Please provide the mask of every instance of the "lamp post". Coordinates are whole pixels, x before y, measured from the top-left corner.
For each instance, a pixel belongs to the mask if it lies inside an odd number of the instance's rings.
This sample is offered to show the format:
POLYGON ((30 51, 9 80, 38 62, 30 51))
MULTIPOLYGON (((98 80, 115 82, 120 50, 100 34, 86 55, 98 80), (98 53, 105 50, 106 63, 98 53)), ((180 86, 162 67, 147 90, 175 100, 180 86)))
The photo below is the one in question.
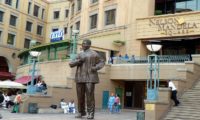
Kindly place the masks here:
POLYGON ((158 99, 158 95, 159 79, 159 57, 154 53, 160 50, 162 46, 163 45, 155 44, 149 44, 146 46, 149 51, 153 52, 153 54, 149 55, 148 56, 148 60, 149 68, 148 66, 149 75, 149 79, 147 79, 147 100, 156 100, 158 99))
POLYGON ((72 30, 72 36, 73 36, 71 40, 70 53, 70 59, 72 59, 72 60, 76 58, 77 46, 77 38, 79 31, 80 30, 72 30))
POLYGON ((32 68, 31 79, 31 83, 32 84, 28 85, 27 92, 29 94, 34 94, 36 91, 36 87, 34 85, 35 71, 36 71, 35 68, 37 61, 37 57, 41 55, 41 52, 35 51, 31 51, 29 52, 32 57, 33 63, 32 68))

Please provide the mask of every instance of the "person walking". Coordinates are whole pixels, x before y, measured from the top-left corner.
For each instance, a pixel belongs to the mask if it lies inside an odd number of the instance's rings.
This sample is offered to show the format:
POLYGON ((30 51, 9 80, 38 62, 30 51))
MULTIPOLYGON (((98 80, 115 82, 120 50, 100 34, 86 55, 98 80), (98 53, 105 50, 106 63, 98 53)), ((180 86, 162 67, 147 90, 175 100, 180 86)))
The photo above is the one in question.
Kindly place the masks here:
POLYGON ((178 106, 180 103, 178 99, 177 98, 177 90, 174 84, 170 79, 168 82, 168 87, 171 88, 171 99, 174 101, 175 105, 173 106, 178 106))
POLYGON ((78 99, 78 115, 74 117, 79 118, 81 118, 86 115, 85 108, 85 95, 87 99, 87 110, 88 114, 87 119, 94 119, 95 107, 95 98, 94 96, 95 84, 100 82, 99 81, 98 73, 97 71, 101 69, 105 64, 105 62, 103 58, 96 52, 90 49, 91 45, 91 40, 87 39, 85 39, 84 41, 83 39, 82 46, 83 52, 79 53, 76 58, 76 59, 70 62, 69 65, 71 67, 77 67, 76 72, 75 78, 77 95, 78 99))

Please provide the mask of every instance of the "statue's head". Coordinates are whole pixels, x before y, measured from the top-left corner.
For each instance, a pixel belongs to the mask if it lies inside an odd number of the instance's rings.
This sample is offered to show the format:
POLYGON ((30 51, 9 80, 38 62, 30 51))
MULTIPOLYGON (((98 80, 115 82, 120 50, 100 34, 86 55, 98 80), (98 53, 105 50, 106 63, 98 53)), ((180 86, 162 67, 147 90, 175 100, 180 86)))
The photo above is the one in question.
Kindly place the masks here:
POLYGON ((87 39, 84 39, 82 43, 82 48, 84 51, 90 48, 91 44, 91 40, 87 39))

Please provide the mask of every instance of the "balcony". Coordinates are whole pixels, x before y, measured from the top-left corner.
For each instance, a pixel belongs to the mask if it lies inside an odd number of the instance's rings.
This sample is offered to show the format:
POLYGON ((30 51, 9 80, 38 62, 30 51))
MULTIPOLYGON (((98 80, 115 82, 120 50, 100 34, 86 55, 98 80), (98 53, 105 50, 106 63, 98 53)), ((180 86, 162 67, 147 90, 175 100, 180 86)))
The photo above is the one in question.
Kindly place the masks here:
MULTIPOLYGON (((135 81, 145 81, 149 78, 148 67, 148 58, 144 56, 145 57, 141 57, 137 56, 133 59, 127 59, 116 57, 113 59, 114 63, 114 64, 111 65, 110 75, 110 79, 112 80, 116 80, 135 81)), ((174 79, 180 80, 181 79, 186 79, 188 75, 190 75, 192 70, 188 69, 187 66, 188 65, 189 65, 191 61, 192 63, 190 55, 162 55, 158 56, 160 68, 160 78, 161 80, 174 79)))

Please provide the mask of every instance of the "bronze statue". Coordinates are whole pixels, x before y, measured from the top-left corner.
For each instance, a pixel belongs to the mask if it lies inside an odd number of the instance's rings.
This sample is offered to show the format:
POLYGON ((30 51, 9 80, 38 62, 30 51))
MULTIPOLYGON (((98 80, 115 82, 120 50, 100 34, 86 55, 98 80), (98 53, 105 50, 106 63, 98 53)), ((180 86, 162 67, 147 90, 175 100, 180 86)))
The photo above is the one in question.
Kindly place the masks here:
POLYGON ((70 67, 74 67, 77 66, 75 78, 76 86, 78 101, 78 116, 77 114, 76 118, 81 118, 86 115, 85 108, 85 97, 86 95, 87 103, 87 110, 88 114, 87 119, 94 119, 95 107, 95 95, 94 97, 95 84, 99 82, 98 74, 97 71, 101 69, 105 64, 104 59, 96 52, 90 49, 91 43, 92 42, 88 39, 84 39, 86 40, 83 40, 82 45, 83 52, 79 53, 74 61, 73 61, 69 63, 70 67))

